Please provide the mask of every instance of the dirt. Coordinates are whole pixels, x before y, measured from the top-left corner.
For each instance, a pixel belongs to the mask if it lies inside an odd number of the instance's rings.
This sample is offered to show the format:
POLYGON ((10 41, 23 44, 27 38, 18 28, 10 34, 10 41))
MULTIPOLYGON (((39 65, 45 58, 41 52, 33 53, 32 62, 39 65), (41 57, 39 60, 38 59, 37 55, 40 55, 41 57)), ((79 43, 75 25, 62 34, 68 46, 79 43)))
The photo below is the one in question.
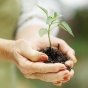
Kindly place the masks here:
MULTIPOLYGON (((46 63, 60 63, 65 64, 65 63, 68 59, 68 57, 66 55, 59 51, 59 50, 48 47, 45 49, 39 51, 44 53, 49 57, 47 61, 43 62, 46 63)), ((66 66, 69 71, 72 70, 70 68, 66 66)))

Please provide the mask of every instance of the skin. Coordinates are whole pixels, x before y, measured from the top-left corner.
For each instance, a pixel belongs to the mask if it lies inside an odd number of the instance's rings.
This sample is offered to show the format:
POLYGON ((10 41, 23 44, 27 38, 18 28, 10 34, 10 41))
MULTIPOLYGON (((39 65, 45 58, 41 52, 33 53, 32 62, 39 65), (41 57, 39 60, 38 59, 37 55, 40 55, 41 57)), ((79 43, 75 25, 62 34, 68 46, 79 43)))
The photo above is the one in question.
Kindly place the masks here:
MULTIPOLYGON (((67 82, 73 77, 74 73, 73 68, 70 72, 67 70, 65 65, 60 63, 50 64, 46 64, 42 62, 48 59, 48 56, 43 53, 36 51, 42 49, 43 49, 50 46, 49 45, 48 37, 49 36, 45 35, 42 37, 40 37, 38 33, 39 29, 43 26, 37 26, 33 25, 33 26, 26 27, 26 28, 22 30, 17 32, 16 36, 16 40, 10 40, 0 39, 0 58, 2 58, 6 60, 10 61, 15 64, 18 68, 23 74, 26 78, 37 79, 44 80, 42 81, 50 82, 58 86, 60 86, 63 84, 61 83, 67 82)), ((61 52, 65 53, 70 59, 66 63, 66 65, 72 68, 74 64, 75 63, 77 62, 74 51, 72 48, 68 46, 64 40, 51 36, 52 47, 58 49, 58 44, 59 42, 61 52)))
MULTIPOLYGON (((39 29, 43 27, 41 26, 33 26, 35 25, 27 27, 25 29, 20 32, 17 33, 16 39, 23 39, 29 41, 30 41, 31 44, 34 49, 37 50, 43 49, 50 46, 49 45, 48 35, 44 35, 43 37, 40 37, 38 31, 39 33, 39 29), (32 29, 31 31, 30 33, 30 29, 32 29), (26 37, 25 35, 26 32, 26 37)), ((60 45, 59 50, 60 48, 60 51, 67 55, 67 56, 71 59, 64 64, 68 66, 71 68, 75 65, 73 64, 77 62, 77 60, 75 56, 75 52, 64 40, 57 38, 53 36, 49 36, 51 37, 52 47, 56 49, 58 49, 58 43, 60 45)), ((63 82, 67 82, 73 77, 74 73, 74 72, 72 69, 69 73, 65 68, 63 68, 62 72, 63 70, 63 74, 65 70, 66 71, 68 72, 67 76, 66 74, 67 79, 64 79, 60 80, 57 76, 58 80, 58 82, 56 81, 54 81, 53 74, 52 77, 52 82, 50 77, 49 79, 51 80, 48 82, 51 82, 55 84, 56 85, 57 83, 58 87, 60 85, 61 86, 63 82)), ((47 79, 48 81, 48 77, 46 77, 47 79)), ((40 79, 44 81, 46 80, 40 79)), ((60 73, 61 71, 57 72, 60 73)), ((63 77, 64 78, 65 74, 63 77)))

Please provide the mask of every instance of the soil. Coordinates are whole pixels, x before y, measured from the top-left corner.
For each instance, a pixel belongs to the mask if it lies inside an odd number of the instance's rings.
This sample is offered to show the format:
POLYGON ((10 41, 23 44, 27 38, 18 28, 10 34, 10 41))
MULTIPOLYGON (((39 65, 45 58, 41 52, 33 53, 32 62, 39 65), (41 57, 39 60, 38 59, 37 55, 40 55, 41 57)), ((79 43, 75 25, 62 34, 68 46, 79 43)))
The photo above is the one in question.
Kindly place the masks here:
MULTIPOLYGON (((65 64, 65 63, 68 59, 68 57, 64 54, 56 49, 55 49, 48 47, 45 49, 39 51, 42 52, 46 54, 49 58, 48 57, 48 61, 43 62, 45 63, 60 63, 65 64)), ((66 66, 69 71, 72 70, 70 68, 66 66)))

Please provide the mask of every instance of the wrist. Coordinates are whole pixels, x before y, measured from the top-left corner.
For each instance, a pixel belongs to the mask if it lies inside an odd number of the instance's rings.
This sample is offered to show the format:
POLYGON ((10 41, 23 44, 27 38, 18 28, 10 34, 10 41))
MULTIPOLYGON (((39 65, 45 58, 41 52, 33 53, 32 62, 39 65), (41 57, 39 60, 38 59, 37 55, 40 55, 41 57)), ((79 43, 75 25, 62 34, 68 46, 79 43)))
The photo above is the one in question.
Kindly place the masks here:
POLYGON ((23 29, 19 31, 17 31, 16 38, 16 39, 25 38, 26 39, 27 38, 31 39, 32 38, 39 37, 39 33, 38 33, 40 28, 42 28, 42 26, 33 25, 29 25, 31 26, 28 26, 23 29))
POLYGON ((22 30, 17 32, 16 37, 16 39, 23 39, 31 42, 32 43, 36 42, 39 38, 40 39, 39 33, 39 29, 43 27, 42 26, 32 25, 31 25, 27 27, 22 30))
POLYGON ((0 39, 0 58, 3 59, 10 61, 11 61, 11 57, 10 59, 11 56, 11 52, 12 48, 11 50, 12 44, 15 42, 11 40, 0 39))

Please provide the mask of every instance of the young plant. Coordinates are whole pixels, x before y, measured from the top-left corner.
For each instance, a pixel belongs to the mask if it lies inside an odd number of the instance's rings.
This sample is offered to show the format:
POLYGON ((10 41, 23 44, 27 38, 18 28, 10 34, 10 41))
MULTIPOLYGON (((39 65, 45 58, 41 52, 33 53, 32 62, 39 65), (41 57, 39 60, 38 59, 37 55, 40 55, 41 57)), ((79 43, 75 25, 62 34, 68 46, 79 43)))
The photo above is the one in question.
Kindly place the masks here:
MULTIPOLYGON (((61 16, 61 15, 56 12, 54 12, 53 16, 49 16, 48 13, 48 11, 44 8, 38 5, 37 5, 46 15, 47 20, 46 18, 46 20, 47 28, 41 28, 39 31, 39 35, 42 36, 45 34, 48 34, 48 36, 50 47, 47 47, 44 49, 38 51, 45 53, 48 57, 48 60, 44 62, 47 63, 60 63, 65 64, 66 61, 70 59, 64 54, 60 51, 58 50, 59 48, 59 44, 57 45, 58 47, 58 49, 55 49, 50 46, 52 45, 51 42, 52 44, 50 37, 50 31, 56 27, 58 27, 62 29, 63 29, 68 32, 73 36, 74 36, 71 29, 68 24, 64 21, 62 21, 61 16)), ((71 70, 71 68, 67 66, 66 66, 69 71, 71 70)))
POLYGON ((50 35, 50 31, 56 27, 58 27, 65 30, 66 31, 67 31, 73 36, 74 36, 71 29, 68 24, 64 21, 63 22, 61 18, 62 16, 56 12, 55 11, 53 16, 49 16, 48 13, 48 11, 44 8, 38 5, 37 5, 46 15, 47 21, 46 19, 46 24, 49 26, 46 28, 41 28, 39 31, 39 35, 42 37, 44 34, 48 34, 48 37, 50 46, 51 48, 51 42, 50 35), (55 25, 54 27, 52 26, 55 25))

